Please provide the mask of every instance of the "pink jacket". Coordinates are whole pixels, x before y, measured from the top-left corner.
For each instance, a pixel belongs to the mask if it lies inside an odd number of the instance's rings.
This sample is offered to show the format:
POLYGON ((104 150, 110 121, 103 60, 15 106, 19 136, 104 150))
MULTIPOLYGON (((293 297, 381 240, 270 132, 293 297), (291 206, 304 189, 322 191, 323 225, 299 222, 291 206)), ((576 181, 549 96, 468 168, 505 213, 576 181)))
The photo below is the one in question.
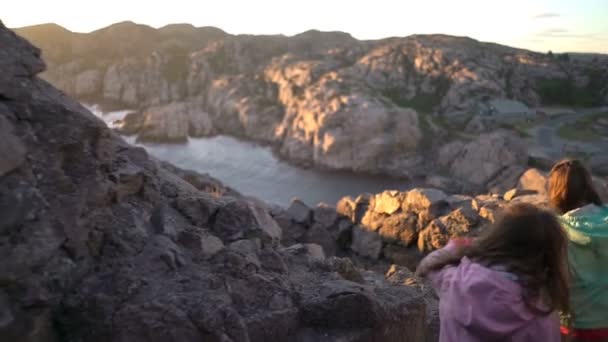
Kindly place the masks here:
MULTIPOLYGON (((459 265, 448 266, 439 271, 433 272, 428 275, 440 299, 439 309, 440 319, 440 342, 484 342, 488 341, 535 342, 557 342, 561 341, 558 315, 554 314, 547 316, 539 316, 528 309, 522 299, 522 287, 513 279, 514 275, 480 265, 464 257, 459 265)), ((448 253, 455 248, 455 244, 451 242, 443 249, 432 253, 423 260, 421 264, 430 262, 442 253, 448 253)))

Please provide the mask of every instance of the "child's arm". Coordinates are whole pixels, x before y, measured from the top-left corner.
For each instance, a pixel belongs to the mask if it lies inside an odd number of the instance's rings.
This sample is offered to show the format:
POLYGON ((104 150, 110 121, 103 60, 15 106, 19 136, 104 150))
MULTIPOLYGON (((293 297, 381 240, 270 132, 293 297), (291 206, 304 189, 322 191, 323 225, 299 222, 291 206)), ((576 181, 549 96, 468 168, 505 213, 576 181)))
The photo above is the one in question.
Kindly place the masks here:
POLYGON ((446 246, 427 255, 420 263, 416 271, 416 275, 420 277, 427 277, 430 279, 433 286, 436 290, 439 290, 441 286, 443 274, 443 269, 430 270, 438 263, 441 263, 453 256, 458 252, 458 249, 464 245, 468 245, 473 241, 470 239, 460 239, 456 240, 450 240, 446 246))
POLYGON ((456 249, 456 245, 451 239, 446 246, 440 249, 434 251, 428 255, 421 261, 416 270, 416 275, 420 277, 425 277, 429 274, 429 269, 439 261, 446 258, 450 254, 454 253, 456 249))

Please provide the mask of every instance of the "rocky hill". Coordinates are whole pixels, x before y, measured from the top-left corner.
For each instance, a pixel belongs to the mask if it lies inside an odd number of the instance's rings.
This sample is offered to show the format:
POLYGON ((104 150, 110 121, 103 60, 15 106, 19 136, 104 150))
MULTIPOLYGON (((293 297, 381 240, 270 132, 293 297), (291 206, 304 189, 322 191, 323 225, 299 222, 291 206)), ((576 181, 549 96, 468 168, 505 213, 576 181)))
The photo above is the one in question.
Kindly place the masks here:
POLYGON ((436 334, 427 313, 433 302, 421 286, 403 284, 403 275, 412 274, 395 268, 388 278, 357 269, 349 259, 326 256, 320 245, 308 243, 287 244, 282 230, 271 215, 271 208, 257 200, 244 197, 209 177, 178 169, 151 159, 143 149, 130 146, 78 103, 36 76, 45 69, 38 50, 0 23, 0 201, 0 340, 41 342, 64 341, 221 341, 225 342, 268 341, 415 341, 432 340, 436 334))
MULTIPOLYGON (((440 35, 420 35, 371 41, 358 41, 346 33, 310 31, 292 37, 272 36, 231 35, 214 28, 198 28, 188 25, 171 25, 158 29, 125 21, 87 34, 73 33, 53 24, 17 29, 18 33, 41 47, 49 69, 41 76, 69 94, 81 100, 137 110, 122 123, 122 133, 137 134, 141 140, 183 141, 189 136, 203 136, 222 133, 271 144, 284 159, 317 167, 408 176, 427 173, 441 166, 467 174, 466 166, 446 165, 453 156, 467 153, 459 149, 472 139, 453 134, 475 124, 479 103, 496 98, 516 99, 533 106, 541 104, 570 105, 599 105, 608 103, 608 59, 547 55, 474 40, 469 38, 440 35), (455 142, 446 147, 446 141, 455 142)), ((491 186, 493 176, 504 171, 501 167, 489 167, 486 177, 474 178, 473 185, 491 186)), ((491 153, 487 153, 489 164, 503 164, 491 153)))

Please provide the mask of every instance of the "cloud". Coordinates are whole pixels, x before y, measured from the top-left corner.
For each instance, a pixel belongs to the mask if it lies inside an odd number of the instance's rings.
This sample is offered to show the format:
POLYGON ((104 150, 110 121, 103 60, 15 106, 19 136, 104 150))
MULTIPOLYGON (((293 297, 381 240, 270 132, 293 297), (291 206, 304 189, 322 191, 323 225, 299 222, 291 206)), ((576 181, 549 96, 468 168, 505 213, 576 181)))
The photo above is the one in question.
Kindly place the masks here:
POLYGON ((554 35, 555 34, 565 34, 571 32, 567 29, 561 28, 548 28, 550 29, 546 29, 540 32, 542 34, 554 35))
POLYGON ((549 12, 545 13, 543 13, 533 16, 533 19, 541 19, 556 18, 561 16, 559 13, 549 12))
POLYGON ((588 39, 598 39, 602 38, 602 35, 597 33, 585 33, 573 32, 567 29, 561 28, 549 28, 538 32, 533 35, 537 37, 548 38, 565 38, 588 39))

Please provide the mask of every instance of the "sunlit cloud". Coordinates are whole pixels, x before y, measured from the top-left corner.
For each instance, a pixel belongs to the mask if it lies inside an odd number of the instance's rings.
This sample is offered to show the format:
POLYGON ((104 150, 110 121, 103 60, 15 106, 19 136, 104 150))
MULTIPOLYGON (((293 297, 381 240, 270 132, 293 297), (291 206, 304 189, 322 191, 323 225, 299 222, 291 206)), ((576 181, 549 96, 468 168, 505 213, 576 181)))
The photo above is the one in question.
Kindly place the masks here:
POLYGON ((573 32, 567 29, 561 28, 548 28, 534 34, 534 36, 546 38, 567 38, 590 39, 601 39, 603 35, 599 33, 585 33, 573 32))
POLYGON ((533 19, 544 19, 561 17, 562 16, 558 13, 548 12, 547 13, 543 13, 533 16, 533 19))

